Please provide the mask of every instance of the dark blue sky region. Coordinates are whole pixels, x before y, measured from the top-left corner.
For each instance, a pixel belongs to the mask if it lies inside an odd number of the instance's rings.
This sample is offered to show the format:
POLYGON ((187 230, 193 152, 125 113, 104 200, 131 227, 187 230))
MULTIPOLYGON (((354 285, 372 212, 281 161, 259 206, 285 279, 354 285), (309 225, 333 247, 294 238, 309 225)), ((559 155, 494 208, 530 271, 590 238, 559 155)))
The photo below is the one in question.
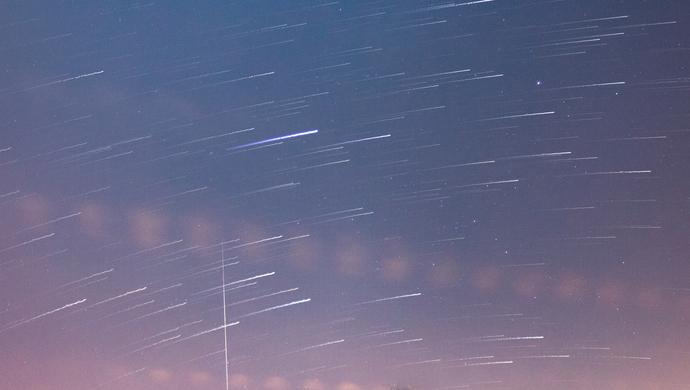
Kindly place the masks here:
POLYGON ((364 390, 537 389, 684 389, 690 386, 690 266, 690 98, 690 7, 683 1, 493 0, 453 3, 426 1, 254 1, 236 2, 7 1, 0 6, 0 390, 104 389, 364 390))

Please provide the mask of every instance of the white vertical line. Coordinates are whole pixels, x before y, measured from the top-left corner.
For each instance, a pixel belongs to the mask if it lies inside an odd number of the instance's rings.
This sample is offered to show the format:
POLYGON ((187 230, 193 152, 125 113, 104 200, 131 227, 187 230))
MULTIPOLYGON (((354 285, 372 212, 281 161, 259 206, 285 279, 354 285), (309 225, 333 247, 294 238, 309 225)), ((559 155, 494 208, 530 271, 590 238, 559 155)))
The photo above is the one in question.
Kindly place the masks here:
POLYGON ((225 243, 221 242, 221 259, 222 281, 223 307, 224 323, 223 322, 224 336, 225 364, 226 388, 226 390, 229 390, 229 385, 228 362, 227 339, 227 326, 226 303, 225 285, 224 270, 224 244, 225 243))

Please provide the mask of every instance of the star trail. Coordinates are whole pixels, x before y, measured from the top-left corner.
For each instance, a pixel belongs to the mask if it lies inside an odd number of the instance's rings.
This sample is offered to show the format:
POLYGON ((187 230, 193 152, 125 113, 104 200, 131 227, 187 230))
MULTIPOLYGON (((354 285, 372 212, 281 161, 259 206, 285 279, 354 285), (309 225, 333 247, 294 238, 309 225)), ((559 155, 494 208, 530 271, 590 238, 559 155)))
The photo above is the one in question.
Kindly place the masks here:
POLYGON ((141 2, 9 2, 0 8, 0 389, 140 390, 149 389, 315 390, 688 389, 690 358, 690 115, 690 7, 680 0, 583 1, 489 0, 447 3, 426 0, 274 1, 143 3, 141 2))

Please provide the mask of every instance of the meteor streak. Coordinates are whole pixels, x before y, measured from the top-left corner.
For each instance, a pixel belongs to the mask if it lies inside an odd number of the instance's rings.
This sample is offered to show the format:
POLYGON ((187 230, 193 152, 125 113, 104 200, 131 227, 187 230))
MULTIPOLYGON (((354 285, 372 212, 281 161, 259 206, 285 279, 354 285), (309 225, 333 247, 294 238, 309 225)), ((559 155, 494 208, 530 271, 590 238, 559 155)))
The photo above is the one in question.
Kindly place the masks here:
POLYGON ((272 138, 263 140, 245 144, 232 147, 226 149, 226 151, 231 151, 259 145, 276 141, 281 141, 287 139, 318 133, 318 129, 312 130, 293 134, 272 138))

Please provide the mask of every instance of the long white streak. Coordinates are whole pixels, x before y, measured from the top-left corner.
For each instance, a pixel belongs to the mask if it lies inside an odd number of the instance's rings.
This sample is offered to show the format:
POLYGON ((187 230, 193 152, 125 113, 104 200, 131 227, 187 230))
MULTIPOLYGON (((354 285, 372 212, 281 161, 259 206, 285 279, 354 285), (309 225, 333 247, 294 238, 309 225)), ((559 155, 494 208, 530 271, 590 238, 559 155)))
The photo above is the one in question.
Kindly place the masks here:
POLYGON ((524 114, 505 116, 490 118, 471 121, 467 123, 478 122, 489 121, 493 120, 510 119, 528 117, 546 115, 554 114, 556 112, 554 111, 547 111, 549 112, 544 112, 534 113, 524 114))
POLYGON ((111 186, 108 186, 104 187, 78 194, 74 196, 63 199, 63 201, 69 200, 77 198, 91 194, 109 189, 111 188, 111 186))
POLYGON ((113 271, 115 269, 108 269, 110 270, 103 271, 81 279, 68 283, 62 285, 54 289, 48 291, 54 291, 54 290, 62 288, 91 278, 105 274, 113 271))
POLYGON ((167 199, 184 195, 191 193, 200 191, 204 190, 208 188, 209 187, 206 186, 202 187, 186 191, 172 195, 159 198, 154 201, 156 202, 167 199))
POLYGON ((275 190, 292 187, 296 186, 300 184, 299 182, 295 183, 296 182, 290 182, 292 183, 281 184, 283 185, 278 185, 258 190, 252 191, 242 194, 244 196, 256 194, 269 191, 275 190))
POLYGON ((432 11, 449 8, 464 6, 490 2, 494 0, 477 0, 475 1, 468 2, 462 3, 452 3, 434 6, 430 6, 428 7, 405 12, 403 12, 407 14, 412 13, 427 12, 432 11))
POLYGON ((520 337, 507 337, 491 338, 487 338, 479 340, 472 340, 475 342, 480 342, 499 341, 520 340, 544 339, 544 336, 522 336, 520 337))
POLYGON ((581 237, 572 237, 558 238, 555 240, 584 240, 605 239, 616 239, 616 236, 585 236, 581 237))
POLYGON ((139 307, 150 304, 155 302, 155 299, 150 301, 139 304, 133 306, 114 313, 109 314, 100 318, 93 320, 87 323, 88 324, 89 324, 100 321, 105 319, 125 312, 130 311, 139 307))
MULTIPOLYGON (((8 165, 13 164, 19 161, 19 159, 16 159, 8 161, 1 163, 0 162, 0 166, 4 166, 8 165)), ((7 203, 6 201, 5 203, 7 203)))
MULTIPOLYGON (((191 273, 188 273, 183 276, 178 277, 176 280, 188 278, 194 276, 211 272, 216 270, 220 268, 220 266, 215 267, 206 269, 202 269, 199 271, 191 273)), ((228 266, 235 265, 239 264, 241 262, 238 261, 228 264, 228 266)), ((208 290, 209 291, 216 289, 220 289, 222 287, 218 286, 220 287, 215 287, 208 290)), ((237 257, 232 258, 236 260, 237 257)))
POLYGON ((466 237, 456 237, 454 238, 442 239, 438 240, 422 242, 411 244, 414 245, 423 245, 434 244, 444 242, 448 242, 460 240, 464 239, 466 237))
MULTIPOLYGON (((554 46, 561 46, 566 45, 583 43, 596 42, 601 41, 601 38, 594 38, 590 39, 586 39, 570 41, 552 43, 540 45, 525 47, 522 49, 530 49, 547 47, 554 46)), ((618 34, 622 35, 625 33, 619 33, 618 34)))
MULTIPOLYGON (((211 291, 216 290, 223 287, 215 287, 201 291, 193 293, 190 295, 193 296, 198 295, 211 292, 211 291)), ((251 283, 247 283, 249 284, 241 285, 230 289, 228 290, 233 290, 245 287, 247 287, 258 284, 256 283, 258 282, 255 282, 251 283)))
POLYGON ((601 172, 583 173, 579 174, 561 175, 561 177, 574 176, 600 175, 626 174, 633 174, 650 173, 653 171, 649 170, 642 170, 638 171, 617 171, 601 172))
POLYGON ((20 322, 16 323, 9 327, 0 330, 0 332, 4 332, 5 331, 16 327, 27 323, 40 318, 56 312, 70 307, 84 302, 87 300, 83 299, 69 304, 64 305, 64 306, 47 312, 42 314, 20 322))
POLYGON ((417 339, 412 339, 401 341, 388 343, 374 346, 368 348, 375 348, 393 345, 404 344, 408 344, 412 342, 416 342, 424 340, 421 338, 417 339))
POLYGON ((285 242, 294 240, 299 239, 305 238, 310 236, 309 234, 304 234, 304 235, 288 238, 277 242, 285 242))
POLYGON ((115 357, 109 360, 115 360, 135 353, 143 350, 160 344, 169 341, 179 338, 182 335, 177 335, 170 338, 162 340, 157 342, 137 349, 122 355, 115 357))
POLYGON ((299 171, 316 168, 326 166, 342 163, 345 163, 351 161, 348 159, 344 159, 346 160, 341 160, 333 162, 316 165, 292 170, 288 171, 290 172, 294 172, 299 171))
POLYGON ((342 340, 338 340, 324 343, 317 345, 304 348, 286 353, 278 356, 283 356, 291 354, 297 353, 316 348, 335 344, 341 343, 345 341, 344 339, 340 339, 342 340))
POLYGON ((117 350, 115 351, 125 349, 134 345, 139 344, 143 342, 163 335, 167 333, 175 332, 185 327, 199 323, 200 323, 204 320, 198 320, 167 330, 159 333, 152 336, 147 337, 143 339, 119 348, 114 349, 117 350))
POLYGON ((507 364, 511 364, 514 362, 512 361, 496 361, 498 362, 494 362, 474 363, 461 365, 445 367, 443 368, 454 368, 462 367, 481 366, 486 365, 507 364))
POLYGON ((110 314, 102 318, 107 318, 115 315, 129 311, 145 305, 150 304, 155 302, 155 300, 151 300, 140 304, 135 305, 126 309, 110 314))
POLYGON ((366 212, 362 213, 335 218, 329 219, 308 224, 310 225, 314 225, 326 223, 344 219, 352 218, 362 216, 370 215, 374 213, 375 212, 366 212))
POLYGON ((626 83, 624 82, 611 82, 607 83, 604 83, 590 84, 574 86, 564 87, 549 89, 550 90, 557 90, 570 89, 581 88, 594 87, 603 86, 618 85, 622 85, 626 83))
POLYGON ((73 77, 68 78, 52 82, 36 86, 28 88, 18 91, 16 92, 21 92, 39 88, 60 83, 78 79, 90 76, 104 73, 104 71, 96 71, 98 72, 93 72, 91 73, 73 77))
POLYGON ((551 153, 543 153, 539 154, 525 155, 509 157, 497 158, 497 160, 518 159, 522 158, 543 157, 553 156, 564 155, 568 155, 573 153, 571 152, 553 152, 551 153))
POLYGON ((488 161, 484 161, 468 163, 444 166, 440 167, 421 170, 418 172, 433 170, 462 167, 478 165, 495 163, 497 161, 493 160, 486 160, 488 161))
POLYGON ((461 188, 478 186, 489 185, 499 184, 512 183, 519 182, 519 179, 511 179, 513 180, 508 180, 498 181, 488 182, 473 184, 464 185, 452 187, 450 188, 461 188))
POLYGON ((454 71, 450 71, 438 73, 428 75, 413 77, 409 79, 412 80, 422 78, 433 77, 446 75, 460 73, 468 72, 472 69, 466 69, 458 70, 454 71))
POLYGON ((345 213, 354 211, 358 211, 363 210, 363 207, 358 207, 360 208, 355 208, 346 210, 329 213, 319 215, 312 217, 306 218, 307 220, 311 219, 315 219, 319 218, 326 217, 333 215, 345 213))
POLYGON ((413 365, 427 363, 439 362, 442 360, 440 359, 431 359, 433 360, 428 360, 416 362, 402 364, 397 367, 399 367, 413 365))
POLYGON ((409 297, 419 296, 423 294, 419 293, 414 293, 412 294, 402 295, 393 297, 383 298, 375 300, 363 302, 356 304, 355 305, 355 306, 379 302, 384 301, 409 297))
POLYGON ((97 283, 104 281, 108 279, 108 277, 103 277, 105 278, 96 279, 92 281, 85 283, 79 286, 73 287, 64 291, 58 294, 60 294, 61 295, 65 293, 73 291, 77 289, 83 288, 92 284, 97 283))
POLYGON ((26 245, 39 240, 46 238, 52 237, 55 233, 52 233, 41 237, 35 238, 20 244, 15 245, 7 248, 1 249, 0 252, 3 252, 9 250, 26 245))
POLYGON ((284 293, 294 291, 299 289, 297 288, 293 288, 291 289, 285 290, 278 292, 273 293, 254 298, 248 299, 230 304, 226 306, 224 301, 224 308, 227 307, 236 305, 256 300, 276 295, 284 293))
POLYGON ((78 310, 78 312, 87 310, 98 305, 112 301, 119 298, 139 292, 144 290, 148 287, 143 287, 138 289, 124 293, 120 295, 107 299, 78 310))
POLYGON ((273 70, 272 72, 268 72, 266 73, 249 76, 239 78, 225 81, 207 85, 201 87, 195 88, 186 91, 200 90, 198 89, 201 89, 211 87, 215 87, 215 86, 229 83, 233 82, 246 80, 258 77, 269 75, 271 75, 275 73, 273 70))
POLYGON ((633 140, 638 140, 659 139, 665 139, 668 137, 666 136, 649 136, 645 137, 632 137, 622 138, 604 139, 598 140, 599 142, 606 141, 612 141, 633 140))
POLYGON ((253 130, 256 128, 247 128, 249 129, 245 129, 228 133, 203 138, 183 143, 177 144, 175 144, 176 147, 204 141, 217 138, 223 137, 240 133, 253 130))
POLYGON ((468 360, 487 359, 491 359, 495 357, 493 355, 489 355, 487 356, 479 356, 475 357, 461 358, 448 360, 448 362, 464 361, 468 360))
POLYGON ((519 359, 534 358, 570 358, 570 355, 543 355, 539 356, 524 356, 514 357, 519 359))
MULTIPOLYGON (((385 75, 381 76, 368 78, 367 79, 357 80, 350 83, 367 82, 374 80, 392 77, 401 76, 406 74, 403 71, 402 73, 398 73, 385 75)), ((350 84, 348 83, 342 83, 345 84, 350 84)))
POLYGON ((222 287, 223 309, 223 319, 224 341, 225 370, 226 386, 226 390, 229 390, 229 383, 228 360, 227 337, 227 316, 226 295, 225 284, 224 261, 224 246, 221 242, 221 259, 222 281, 222 287))
POLYGON ((580 207, 571 207, 561 208, 545 209, 533 210, 538 212, 547 211, 559 211, 578 210, 584 210, 593 209, 596 207, 590 206, 584 206, 580 207))
POLYGON ((374 337, 383 336, 390 334, 404 332, 403 328, 398 330, 390 331, 386 332, 370 334, 368 334, 360 336, 362 338, 374 337))
POLYGON ((583 23, 588 23, 598 21, 611 20, 628 18, 630 16, 628 15, 623 15, 619 16, 607 17, 582 20, 574 21, 570 22, 566 22, 554 25, 557 26, 568 25, 572 24, 583 23))
POLYGON ((17 190, 6 194, 0 195, 0 198, 19 193, 22 190, 17 190))
POLYGON ((604 358, 608 358, 627 359, 646 360, 650 360, 653 358, 649 357, 644 357, 626 356, 601 356, 604 358))
POLYGON ((318 129, 307 131, 268 139, 240 145, 234 147, 226 148, 226 151, 230 151, 244 148, 258 145, 273 142, 297 137, 307 135, 318 133, 318 129))
MULTIPOLYGON (((232 285, 248 281, 264 277, 269 276, 271 276, 275 274, 275 272, 271 272, 269 273, 263 274, 237 281, 228 283, 227 286, 232 285)), ((225 284, 222 286, 225 287, 225 284)))
POLYGON ((174 288, 179 287, 183 285, 182 283, 178 283, 178 284, 162 288, 158 290, 152 291, 149 293, 140 296, 143 297, 149 296, 163 291, 165 291, 174 288))
POLYGON ((387 135, 376 136, 365 138, 354 140, 342 142, 340 143, 332 144, 325 146, 317 148, 317 149, 326 148, 348 144, 366 141, 384 138, 390 137, 392 135, 390 134, 385 134, 387 135))
MULTIPOLYGON (((129 152, 125 152, 98 159, 92 161, 89 163, 93 163, 108 160, 113 158, 120 157, 126 155, 132 154, 134 152, 132 151, 127 151, 129 152)), ((87 164, 82 164, 82 166, 85 165, 87 164)))
POLYGON ((220 350, 203 355, 199 357, 194 358, 175 365, 175 366, 172 367, 177 367, 188 364, 192 362, 200 360, 216 354, 221 353, 225 350, 222 349, 220 350))
POLYGON ((82 212, 78 212, 73 214, 62 217, 43 223, 29 227, 14 233, 13 235, 36 228, 43 226, 69 218, 80 215, 81 213, 82 212))
POLYGON ((456 80, 451 81, 443 82, 440 84, 456 83, 468 81, 471 81, 485 79, 501 77, 505 76, 502 74, 495 74, 497 75, 480 76, 471 78, 456 80))
POLYGON ((63 80, 64 81, 72 80, 77 79, 94 75, 96 75, 104 73, 104 71, 97 71, 91 73, 82 75, 67 79, 63 80))
POLYGON ((133 257, 137 255, 152 251, 158 249, 171 245, 178 244, 176 243, 180 243, 184 240, 181 239, 179 240, 178 240, 167 243, 151 248, 136 252, 114 260, 115 261, 123 260, 129 258, 133 257))
POLYGON ((115 326, 120 326, 151 316, 165 311, 179 307, 186 305, 186 300, 185 302, 171 306, 167 307, 167 308, 156 311, 136 318, 119 324, 115 326))
POLYGON ((226 325, 222 325, 218 327, 209 330, 203 331, 176 341, 177 342, 185 341, 186 340, 199 336, 212 332, 230 327, 239 324, 239 321, 237 321, 226 325))
POLYGON ((194 79, 202 78, 227 73, 233 71, 233 69, 228 69, 230 70, 226 70, 208 73, 201 75, 189 77, 173 81, 167 84, 171 84, 178 83, 194 79))
POLYGON ((302 303, 308 302, 312 299, 309 298, 297 301, 265 309, 251 313, 237 317, 235 318, 238 319, 243 318, 257 314, 263 313, 269 311, 286 307, 302 303))
POLYGON ((434 107, 430 107, 412 110, 404 112, 405 115, 412 113, 427 111, 431 110, 442 109, 446 107, 447 106, 436 106, 434 107))
POLYGON ((309 369, 294 373, 294 375, 301 375, 306 373, 313 372, 317 370, 322 370, 328 367, 326 366, 317 366, 319 367, 309 368, 309 369))
POLYGON ((272 237, 263 239, 248 243, 239 245, 229 248, 229 250, 241 248, 247 246, 264 242, 282 238, 282 234, 278 236, 272 237))

